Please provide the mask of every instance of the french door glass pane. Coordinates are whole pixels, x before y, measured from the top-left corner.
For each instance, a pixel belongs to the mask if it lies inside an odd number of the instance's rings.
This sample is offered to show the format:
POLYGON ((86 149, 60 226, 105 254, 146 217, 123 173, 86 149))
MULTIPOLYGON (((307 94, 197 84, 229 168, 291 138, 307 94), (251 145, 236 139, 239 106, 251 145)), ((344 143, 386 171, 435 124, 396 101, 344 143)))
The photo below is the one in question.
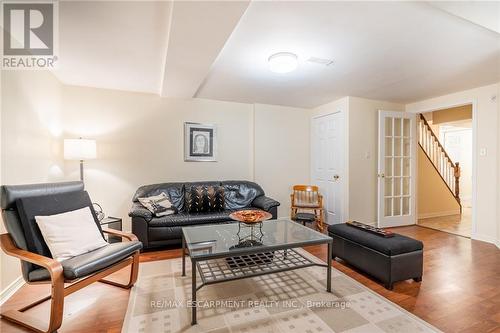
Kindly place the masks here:
POLYGON ((403 136, 408 137, 410 136, 410 119, 403 119, 403 136))
POLYGON ((405 215, 409 215, 409 197, 403 197, 403 205, 402 214, 405 215))
POLYGON ((393 156, 393 144, 392 146, 393 139, 391 138, 385 138, 385 156, 393 156))
POLYGON ((394 138, 394 156, 402 156, 402 139, 400 138, 394 138))
POLYGON ((410 158, 403 158, 403 173, 402 175, 406 177, 410 176, 410 158))
POLYGON ((388 117, 386 118, 385 119, 385 136, 392 136, 393 134, 393 129, 392 131, 393 125, 392 127, 393 119, 394 118, 388 117))
POLYGON ((401 176, 401 158, 394 158, 394 168, 393 172, 394 176, 401 176))
POLYGON ((405 177, 404 179, 403 177, 403 195, 409 195, 410 191, 410 179, 409 177, 405 177))
POLYGON ((393 201, 393 216, 396 216, 401 215, 401 198, 394 198, 393 201))
POLYGON ((392 161, 394 160, 391 158, 386 158, 385 161, 385 175, 389 177, 391 177, 393 174, 392 161))
POLYGON ((408 138, 404 138, 403 141, 403 156, 410 156, 410 139, 408 138))
POLYGON ((384 215, 387 216, 392 216, 392 200, 391 198, 387 198, 383 201, 385 201, 384 208, 384 215))
POLYGON ((401 194, 401 178, 399 177, 395 177, 393 181, 394 186, 393 195, 396 196, 400 196, 401 194))
POLYGON ((392 178, 390 177, 386 177, 385 180, 385 196, 392 196, 392 178))
POLYGON ((401 118, 394 118, 394 136, 400 136, 402 135, 401 130, 402 123, 401 122, 401 118))

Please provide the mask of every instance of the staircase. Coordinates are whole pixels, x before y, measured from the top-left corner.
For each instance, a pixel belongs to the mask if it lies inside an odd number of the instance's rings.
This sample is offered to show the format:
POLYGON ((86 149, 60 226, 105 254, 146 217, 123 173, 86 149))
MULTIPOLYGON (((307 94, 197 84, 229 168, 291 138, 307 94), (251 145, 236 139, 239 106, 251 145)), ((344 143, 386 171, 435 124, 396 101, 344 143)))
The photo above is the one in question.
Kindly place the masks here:
POLYGON ((460 206, 460 211, 462 211, 462 207, 459 196, 460 167, 458 162, 454 163, 449 156, 423 115, 420 114, 418 125, 418 143, 434 167, 449 190, 460 206))

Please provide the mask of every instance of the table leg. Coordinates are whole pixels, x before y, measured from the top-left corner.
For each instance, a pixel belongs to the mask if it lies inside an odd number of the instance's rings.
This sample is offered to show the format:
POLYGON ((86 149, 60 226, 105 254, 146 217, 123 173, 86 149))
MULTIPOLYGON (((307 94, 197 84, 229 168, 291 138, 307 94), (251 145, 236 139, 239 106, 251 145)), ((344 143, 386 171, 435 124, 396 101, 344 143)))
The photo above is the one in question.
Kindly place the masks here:
POLYGON ((327 263, 327 292, 331 292, 331 267, 333 244, 332 242, 328 242, 328 246, 327 263))
POLYGON ((186 251, 185 246, 186 248, 185 242, 184 235, 182 235, 182 276, 185 276, 185 257, 186 251))
POLYGON ((194 325, 197 324, 197 316, 196 297, 196 264, 195 260, 191 259, 192 265, 192 323, 190 324, 194 325))

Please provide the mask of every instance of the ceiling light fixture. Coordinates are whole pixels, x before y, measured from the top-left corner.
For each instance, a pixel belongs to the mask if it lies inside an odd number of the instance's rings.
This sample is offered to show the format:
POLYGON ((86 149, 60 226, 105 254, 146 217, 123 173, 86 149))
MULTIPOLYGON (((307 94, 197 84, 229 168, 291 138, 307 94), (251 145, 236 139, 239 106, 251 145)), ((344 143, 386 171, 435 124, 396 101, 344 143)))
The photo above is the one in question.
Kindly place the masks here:
POLYGON ((272 72, 277 73, 288 73, 294 71, 298 66, 298 58, 295 54, 288 52, 281 52, 272 55, 268 58, 269 68, 272 72))

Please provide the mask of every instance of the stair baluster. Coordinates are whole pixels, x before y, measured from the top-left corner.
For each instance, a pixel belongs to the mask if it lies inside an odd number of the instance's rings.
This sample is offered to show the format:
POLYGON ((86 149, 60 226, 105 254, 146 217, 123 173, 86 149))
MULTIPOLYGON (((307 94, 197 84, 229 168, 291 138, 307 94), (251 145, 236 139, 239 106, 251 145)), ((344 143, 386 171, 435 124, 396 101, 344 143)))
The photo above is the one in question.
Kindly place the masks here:
POLYGON ((459 195, 460 166, 458 162, 454 163, 449 156, 423 115, 421 113, 420 116, 418 125, 419 141, 418 139, 419 144, 434 167, 460 206, 460 211, 462 208, 459 195))

